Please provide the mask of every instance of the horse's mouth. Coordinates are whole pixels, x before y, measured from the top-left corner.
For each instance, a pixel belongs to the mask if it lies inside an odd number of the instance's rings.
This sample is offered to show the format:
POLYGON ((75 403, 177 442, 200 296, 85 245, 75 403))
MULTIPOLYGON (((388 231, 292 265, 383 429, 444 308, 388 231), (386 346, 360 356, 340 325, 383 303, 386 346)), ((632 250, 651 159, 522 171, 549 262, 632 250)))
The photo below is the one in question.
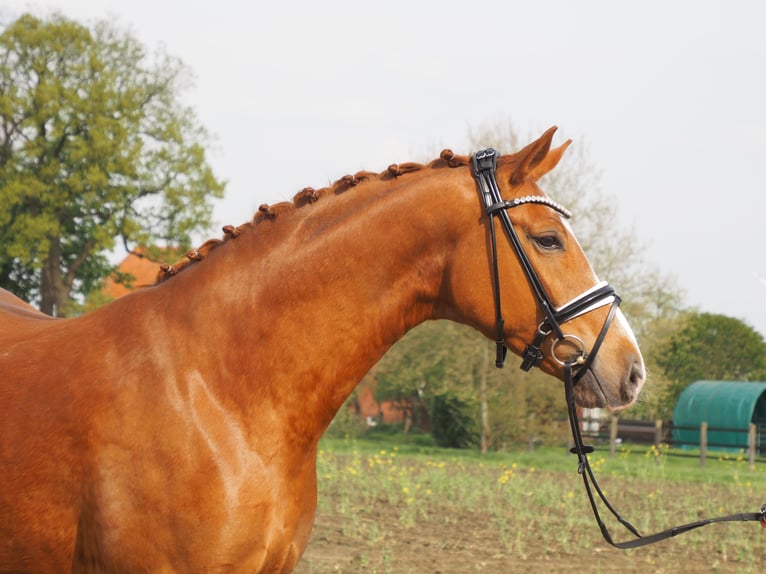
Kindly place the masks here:
POLYGON ((643 381, 643 376, 635 368, 624 380, 617 382, 604 382, 591 370, 585 373, 575 385, 574 389, 575 403, 582 408, 607 408, 613 411, 623 410, 634 404, 639 394, 643 381))

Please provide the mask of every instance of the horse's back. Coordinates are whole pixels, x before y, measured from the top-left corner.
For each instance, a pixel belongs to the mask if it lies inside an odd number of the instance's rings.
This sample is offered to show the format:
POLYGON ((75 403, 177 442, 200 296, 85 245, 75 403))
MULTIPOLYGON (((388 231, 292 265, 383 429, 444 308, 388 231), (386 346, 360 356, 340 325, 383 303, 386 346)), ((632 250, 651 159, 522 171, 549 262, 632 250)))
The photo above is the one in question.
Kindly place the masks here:
POLYGON ((29 304, 7 290, 0 288, 0 339, 22 337, 25 331, 27 326, 31 327, 42 321, 51 321, 53 318, 39 311, 29 304))
POLYGON ((0 288, 0 358, 4 355, 3 351, 9 352, 9 348, 18 346, 32 341, 41 328, 60 322, 52 317, 41 312, 15 295, 4 289, 0 288))
POLYGON ((24 316, 36 316, 39 318, 50 318, 36 309, 12 293, 0 287, 0 312, 9 313, 24 316))

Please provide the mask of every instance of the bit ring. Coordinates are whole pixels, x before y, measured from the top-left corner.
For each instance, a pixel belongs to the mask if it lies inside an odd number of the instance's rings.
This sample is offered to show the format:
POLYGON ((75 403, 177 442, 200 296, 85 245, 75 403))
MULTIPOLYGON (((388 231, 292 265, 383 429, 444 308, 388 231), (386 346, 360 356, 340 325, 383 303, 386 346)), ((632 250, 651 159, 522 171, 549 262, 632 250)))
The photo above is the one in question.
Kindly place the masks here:
POLYGON ((579 337, 569 334, 564 334, 562 338, 556 338, 551 345, 551 354, 554 360, 562 366, 569 364, 570 365, 580 365, 584 364, 587 358, 587 354, 585 350, 585 344, 579 337), (560 358, 557 353, 557 347, 563 343, 575 347, 577 356, 574 361, 571 360, 572 354, 570 353, 569 357, 565 359, 560 358))

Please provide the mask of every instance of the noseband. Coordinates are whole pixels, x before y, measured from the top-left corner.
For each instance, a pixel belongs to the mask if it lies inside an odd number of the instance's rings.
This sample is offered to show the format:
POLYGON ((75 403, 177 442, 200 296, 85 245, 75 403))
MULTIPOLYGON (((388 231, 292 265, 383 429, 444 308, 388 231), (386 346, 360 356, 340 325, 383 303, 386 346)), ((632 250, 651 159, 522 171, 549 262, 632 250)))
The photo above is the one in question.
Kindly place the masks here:
POLYGON ((496 367, 503 367, 507 351, 504 336, 504 321, 502 311, 496 234, 494 220, 498 218, 526 276, 543 315, 533 342, 527 345, 520 368, 527 372, 543 359, 542 343, 548 336, 552 337, 551 356, 563 369, 567 407, 574 445, 570 452, 578 456, 578 474, 582 475, 592 510, 603 537, 608 544, 621 549, 636 548, 661 541, 712 523, 740 521, 759 521, 766 529, 766 504, 756 513, 742 513, 702 520, 668 529, 648 536, 642 536, 633 525, 621 516, 607 500, 592 471, 587 455, 595 449, 584 444, 576 410, 574 387, 591 366, 620 304, 621 300, 613 288, 605 282, 601 282, 560 307, 554 306, 524 249, 507 211, 524 204, 538 204, 550 207, 567 219, 571 216, 570 212, 557 203, 544 196, 526 196, 510 200, 503 200, 496 180, 497 152, 489 148, 475 153, 472 158, 473 171, 489 221, 495 313, 496 367), (584 341, 575 335, 564 333, 562 324, 605 305, 611 305, 608 314, 589 352, 585 348, 584 341), (624 542, 614 542, 599 513, 594 491, 614 517, 637 538, 624 542), (565 343, 575 346, 576 351, 560 358, 556 350, 565 343))

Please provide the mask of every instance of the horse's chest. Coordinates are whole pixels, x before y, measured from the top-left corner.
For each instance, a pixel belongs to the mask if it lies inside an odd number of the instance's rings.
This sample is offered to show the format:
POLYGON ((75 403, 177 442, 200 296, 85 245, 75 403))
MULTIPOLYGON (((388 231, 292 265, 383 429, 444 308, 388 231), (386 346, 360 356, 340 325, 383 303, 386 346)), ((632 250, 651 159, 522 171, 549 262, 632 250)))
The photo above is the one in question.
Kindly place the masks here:
MULTIPOLYGON (((230 486, 211 486, 204 496, 179 495, 176 503, 157 499, 142 509, 123 506, 118 517, 110 510, 104 513, 97 511, 89 518, 91 543, 79 546, 92 549, 93 555, 85 563, 114 565, 101 571, 131 572, 135 571, 262 572, 291 572, 309 540, 314 508, 312 501, 297 500, 304 497, 285 496, 281 499, 264 495, 267 485, 240 487, 239 498, 232 498, 230 486)), ((281 487, 271 489, 280 492, 281 487)))
POLYGON ((298 560, 309 539, 316 502, 316 485, 314 473, 285 466, 284 461, 274 460, 266 466, 260 457, 244 449, 231 457, 222 449, 209 445, 196 461, 178 459, 174 464, 167 460, 167 453, 157 457, 156 464, 143 464, 132 472, 105 476, 99 487, 98 501, 93 513, 93 523, 103 525, 101 545, 111 563, 128 565, 123 571, 159 570, 216 572, 221 564, 235 565, 234 572, 289 572, 298 560))
POLYGON ((274 425, 262 420, 264 410, 249 419, 241 418, 198 372, 169 375, 165 383, 164 396, 152 404, 128 395, 120 397, 121 410, 99 423, 99 431, 106 437, 93 463, 97 473, 93 498, 93 522, 102 526, 100 546, 113 562, 128 565, 123 571, 216 571, 219 564, 235 565, 234 571, 281 571, 298 559, 308 541, 316 502, 315 460, 311 453, 296 453, 285 447, 287 441, 274 425), (164 421, 159 430, 148 425, 132 426, 134 433, 126 434, 130 421, 119 418, 140 410, 145 420, 164 421))

